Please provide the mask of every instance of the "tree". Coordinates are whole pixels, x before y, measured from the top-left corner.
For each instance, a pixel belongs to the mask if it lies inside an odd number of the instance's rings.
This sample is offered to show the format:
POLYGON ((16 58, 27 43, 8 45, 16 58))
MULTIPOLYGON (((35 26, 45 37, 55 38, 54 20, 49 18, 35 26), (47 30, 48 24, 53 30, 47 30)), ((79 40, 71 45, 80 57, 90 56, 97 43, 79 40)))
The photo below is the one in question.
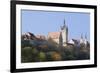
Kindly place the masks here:
POLYGON ((58 61, 62 59, 61 54, 57 52, 52 52, 52 56, 51 56, 54 61, 58 61))
POLYGON ((45 61, 46 60, 46 56, 44 52, 40 51, 42 52, 39 52, 38 57, 39 61, 45 61))
POLYGON ((53 39, 51 38, 48 39, 48 44, 52 47, 57 47, 58 45, 55 41, 51 40, 53 39))
POLYGON ((32 47, 25 47, 21 49, 21 62, 32 62, 32 47))

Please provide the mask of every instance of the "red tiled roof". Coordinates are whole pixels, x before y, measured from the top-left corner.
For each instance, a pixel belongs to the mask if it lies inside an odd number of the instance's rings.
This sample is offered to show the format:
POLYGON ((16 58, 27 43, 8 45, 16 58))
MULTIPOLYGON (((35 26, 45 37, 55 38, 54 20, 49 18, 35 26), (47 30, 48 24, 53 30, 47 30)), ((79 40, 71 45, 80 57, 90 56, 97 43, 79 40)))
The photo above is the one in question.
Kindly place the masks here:
POLYGON ((56 39, 60 37, 60 32, 49 32, 48 34, 48 38, 56 39))

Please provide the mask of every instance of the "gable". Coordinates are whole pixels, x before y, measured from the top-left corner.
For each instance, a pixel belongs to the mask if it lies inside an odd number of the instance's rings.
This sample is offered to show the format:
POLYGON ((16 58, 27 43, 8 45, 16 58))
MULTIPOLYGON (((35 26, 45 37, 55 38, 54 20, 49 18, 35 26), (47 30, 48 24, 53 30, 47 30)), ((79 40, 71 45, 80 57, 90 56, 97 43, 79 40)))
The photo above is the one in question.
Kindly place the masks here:
POLYGON ((59 39, 61 33, 59 32, 49 32, 48 34, 48 38, 57 39, 59 39))

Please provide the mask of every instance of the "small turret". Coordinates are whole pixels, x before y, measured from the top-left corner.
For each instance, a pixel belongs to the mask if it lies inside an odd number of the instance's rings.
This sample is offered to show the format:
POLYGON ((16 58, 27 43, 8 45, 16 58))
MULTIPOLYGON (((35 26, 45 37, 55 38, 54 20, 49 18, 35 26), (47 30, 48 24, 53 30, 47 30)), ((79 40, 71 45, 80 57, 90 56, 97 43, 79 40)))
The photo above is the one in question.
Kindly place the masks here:
POLYGON ((81 43, 79 44, 84 43, 83 34, 81 34, 80 42, 81 43))
POLYGON ((84 44, 87 45, 87 35, 85 34, 84 44))
POLYGON ((83 39, 83 34, 81 34, 81 39, 83 39))

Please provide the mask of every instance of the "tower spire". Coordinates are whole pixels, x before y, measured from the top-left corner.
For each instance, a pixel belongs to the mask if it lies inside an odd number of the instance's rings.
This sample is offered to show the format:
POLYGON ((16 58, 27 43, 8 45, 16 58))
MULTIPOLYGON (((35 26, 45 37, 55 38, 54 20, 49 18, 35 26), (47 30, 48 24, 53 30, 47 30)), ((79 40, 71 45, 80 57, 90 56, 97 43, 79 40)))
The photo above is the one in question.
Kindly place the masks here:
POLYGON ((83 34, 81 34, 81 39, 83 39, 83 34))
POLYGON ((64 23, 63 28, 66 28, 66 22, 64 18, 64 23))
POLYGON ((85 39, 87 39, 87 35, 85 33, 85 39))
POLYGON ((67 46, 68 38, 68 29, 65 22, 65 18, 63 21, 63 25, 61 31, 62 38, 62 42, 63 46, 67 46))
POLYGON ((64 26, 65 24, 65 18, 64 20, 64 26))

